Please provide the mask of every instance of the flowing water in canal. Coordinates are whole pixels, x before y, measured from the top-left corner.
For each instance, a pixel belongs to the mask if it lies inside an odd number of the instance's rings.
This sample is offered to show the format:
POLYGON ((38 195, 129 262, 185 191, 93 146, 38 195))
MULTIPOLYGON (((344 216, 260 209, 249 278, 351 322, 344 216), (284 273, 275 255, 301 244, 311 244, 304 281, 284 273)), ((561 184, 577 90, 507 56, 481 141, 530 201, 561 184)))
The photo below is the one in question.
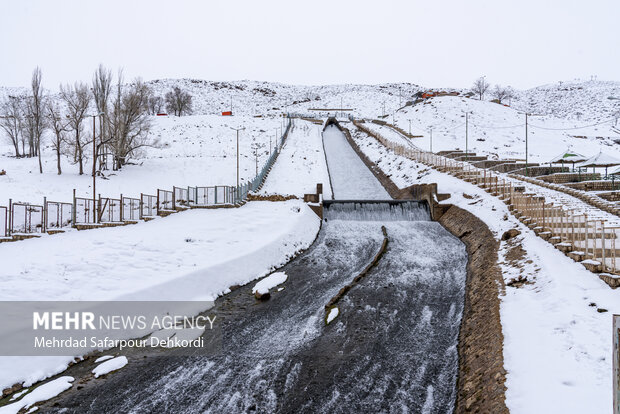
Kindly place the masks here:
MULTIPOLYGON (((463 307, 467 257, 464 245, 431 218, 425 205, 416 203, 333 203, 326 206, 323 226, 315 244, 281 270, 289 275, 283 291, 273 291, 269 302, 257 302, 250 294, 251 286, 243 287, 218 300, 214 311, 223 322, 223 344, 219 353, 211 356, 136 358, 120 371, 96 386, 66 395, 52 411, 65 412, 109 412, 314 413, 389 412, 398 413, 451 413, 454 406, 458 365, 457 340, 463 307), (339 315, 327 326, 325 304, 368 265, 379 250, 384 238, 381 226, 386 227, 388 238, 387 249, 375 267, 338 302, 339 315)), ((342 167, 352 159, 347 152, 333 153, 340 146, 326 142, 341 132, 329 126, 325 136, 330 172, 336 196, 360 199, 386 197, 373 190, 370 197, 358 192, 373 187, 366 178, 342 177, 338 174, 362 174, 357 163, 342 167), (347 193, 340 184, 352 181, 367 183, 347 193), (332 169, 334 163, 339 165, 336 173, 332 169)))

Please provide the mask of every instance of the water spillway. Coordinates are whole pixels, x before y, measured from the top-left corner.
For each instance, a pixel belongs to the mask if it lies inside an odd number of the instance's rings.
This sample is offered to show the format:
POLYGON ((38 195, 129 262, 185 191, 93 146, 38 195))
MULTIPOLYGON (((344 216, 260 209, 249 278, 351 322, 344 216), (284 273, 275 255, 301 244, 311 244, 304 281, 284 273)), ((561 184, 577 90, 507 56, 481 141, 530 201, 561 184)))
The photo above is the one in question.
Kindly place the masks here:
POLYGON ((324 201, 324 220, 346 220, 369 221, 431 221, 430 211, 427 203, 423 201, 397 200, 388 200, 384 201, 374 200, 363 200, 339 201, 324 201))
POLYGON ((340 200, 352 200, 356 199, 369 200, 386 200, 391 198, 387 192, 372 173, 362 161, 347 141, 342 131, 336 125, 328 125, 323 132, 323 140, 332 189, 333 198, 340 200))

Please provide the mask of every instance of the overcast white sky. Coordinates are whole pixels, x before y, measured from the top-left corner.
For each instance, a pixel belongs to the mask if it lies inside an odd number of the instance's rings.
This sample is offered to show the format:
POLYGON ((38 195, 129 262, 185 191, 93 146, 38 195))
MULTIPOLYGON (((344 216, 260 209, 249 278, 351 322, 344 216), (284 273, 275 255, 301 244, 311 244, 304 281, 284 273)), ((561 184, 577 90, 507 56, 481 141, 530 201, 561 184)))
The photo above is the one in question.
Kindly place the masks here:
POLYGON ((87 80, 100 62, 113 69, 123 66, 127 77, 140 76, 145 79, 189 77, 212 80, 263 80, 305 84, 410 82, 433 87, 445 86, 468 87, 477 76, 486 75, 489 81, 524 88, 557 81, 596 76, 601 80, 620 80, 620 0, 386 0, 378 1, 206 0, 202 1, 176 0, 0 0, 0 86, 27 86, 35 65, 42 66, 45 87, 56 90, 60 82, 87 80))

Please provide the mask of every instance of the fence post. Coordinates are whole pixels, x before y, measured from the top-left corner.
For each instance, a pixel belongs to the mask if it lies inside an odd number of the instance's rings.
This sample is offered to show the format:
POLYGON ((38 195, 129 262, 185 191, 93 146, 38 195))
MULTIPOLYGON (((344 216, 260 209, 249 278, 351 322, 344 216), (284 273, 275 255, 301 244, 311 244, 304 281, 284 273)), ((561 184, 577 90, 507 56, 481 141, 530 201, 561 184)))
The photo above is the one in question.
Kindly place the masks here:
POLYGON ((142 220, 143 218, 143 193, 140 193, 139 210, 139 219, 142 220))
POLYGON ((47 201, 46 196, 44 196, 43 201, 42 219, 41 228, 41 233, 45 233, 46 232, 47 212, 47 201))
POLYGON ((124 204, 123 199, 123 195, 121 192, 120 197, 120 222, 123 222, 124 220, 123 212, 124 204))
POLYGON ((72 227, 75 227, 76 225, 76 191, 77 190, 73 189, 73 197, 72 216, 72 227))
POLYGON ((176 210, 176 198, 175 196, 176 192, 176 188, 177 187, 173 186, 172 197, 172 210, 176 210))
MULTIPOLYGON (((95 224, 100 222, 101 216, 102 216, 101 205, 101 194, 98 194, 98 199, 96 209, 96 215, 97 219, 95 224)), ((95 208, 95 206, 92 207, 95 208)))
POLYGON ((12 232, 13 220, 13 212, 12 199, 9 199, 9 208, 8 215, 9 213, 8 225, 9 223, 8 230, 8 236, 11 236, 12 232))

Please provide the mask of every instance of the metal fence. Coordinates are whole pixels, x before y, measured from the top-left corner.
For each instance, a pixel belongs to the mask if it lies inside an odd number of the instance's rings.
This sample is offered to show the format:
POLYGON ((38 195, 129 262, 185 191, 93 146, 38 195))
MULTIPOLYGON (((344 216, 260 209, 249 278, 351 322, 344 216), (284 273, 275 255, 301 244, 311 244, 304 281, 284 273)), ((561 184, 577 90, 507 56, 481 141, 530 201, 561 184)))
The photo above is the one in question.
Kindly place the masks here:
POLYGON ((44 200, 42 205, 23 203, 14 203, 9 199, 9 206, 0 206, 0 238, 9 238, 16 234, 33 234, 79 226, 97 226, 102 223, 123 223, 152 218, 163 213, 194 207, 201 207, 231 205, 238 205, 247 199, 249 192, 259 190, 284 144, 292 125, 290 116, 287 125, 280 138, 276 140, 274 149, 258 174, 249 182, 236 186, 198 186, 180 187, 174 186, 172 190, 158 189, 156 195, 140 194, 140 198, 125 197, 121 194, 119 198, 103 197, 99 195, 96 199, 85 197, 77 197, 74 189, 72 203, 49 201, 44 200))
POLYGON ((36 205, 24 203, 11 203, 11 210, 9 220, 9 230, 10 234, 16 234, 39 233, 43 232, 44 220, 44 209, 42 205, 36 205))
POLYGON ((0 206, 0 238, 5 238, 9 237, 9 230, 8 226, 9 222, 9 217, 8 208, 6 207, 0 206))
POLYGON ((60 202, 45 201, 45 228, 46 230, 67 228, 71 226, 73 214, 73 204, 60 202))
POLYGON ((101 198, 100 196, 98 206, 98 223, 118 223, 122 222, 121 216, 122 214, 121 209, 122 204, 120 199, 108 198, 101 198))
POLYGON ((140 201, 141 205, 140 210, 140 218, 149 217, 154 217, 158 214, 157 207, 157 196, 153 195, 141 194, 140 201))
POLYGON ((141 218, 140 205, 141 202, 140 199, 121 196, 121 221, 136 221, 141 218))

